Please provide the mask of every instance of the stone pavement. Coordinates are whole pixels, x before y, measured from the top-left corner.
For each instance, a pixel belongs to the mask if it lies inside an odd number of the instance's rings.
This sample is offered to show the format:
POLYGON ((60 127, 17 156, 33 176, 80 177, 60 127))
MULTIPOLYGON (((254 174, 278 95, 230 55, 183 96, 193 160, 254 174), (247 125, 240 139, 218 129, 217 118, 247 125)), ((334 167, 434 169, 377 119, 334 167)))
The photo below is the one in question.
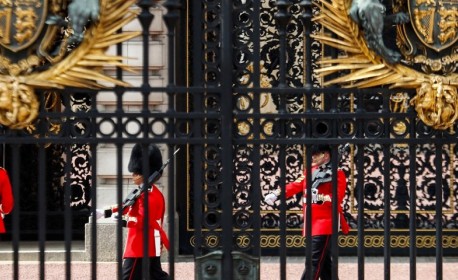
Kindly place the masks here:
MULTIPOLYGON (((46 242, 45 267, 45 280, 65 280, 65 250, 62 242, 46 242)), ((19 280, 39 280, 39 268, 37 242, 21 242, 19 258, 19 280)), ((72 259, 71 270, 72 280, 86 280, 91 279, 91 263, 87 261, 88 255, 84 242, 72 242, 72 259)), ((13 279, 12 248, 9 242, 0 242, 0 280, 8 280, 13 279)), ((173 280, 194 280, 194 262, 192 256, 177 256, 175 263, 175 272, 173 280)), ((416 280, 430 280, 437 279, 435 257, 417 257, 416 280)), ((280 259, 276 257, 261 257, 260 280, 280 280, 280 259)), ((358 261, 356 257, 346 257, 339 257, 339 280, 358 280, 358 261)), ((365 280, 384 280, 384 261, 382 257, 365 257, 365 280)), ((409 257, 391 257, 391 280, 410 280, 409 257)), ((299 280, 304 267, 304 257, 288 257, 286 267, 286 280, 299 280)), ((97 266, 97 280, 117 280, 117 265, 114 261, 98 261, 97 266)), ((453 280, 458 279, 458 253, 456 257, 443 257, 443 280, 453 280)), ((164 258, 163 268, 168 272, 168 264, 164 258)))
MULTIPOLYGON (((264 257, 261 259, 260 280, 276 280, 280 279, 280 272, 279 259, 275 257, 264 257)), ((366 257, 365 262, 365 279, 370 280, 380 280, 384 279, 384 267, 383 258, 377 257, 366 257)), ((419 257, 417 260, 417 280, 429 280, 436 279, 436 272, 435 258, 429 257, 419 257)), ((339 257, 339 280, 356 280, 358 271, 357 258, 353 257, 339 257)), ((409 280, 409 258, 393 257, 391 267, 391 279, 396 280, 409 280)), ((174 279, 181 280, 190 280, 194 279, 194 263, 191 258, 181 258, 175 265, 175 272, 174 279)), ((21 261, 19 265, 19 280, 39 280, 39 263, 35 261, 21 261)), ((54 280, 65 280, 65 262, 59 261, 47 261, 45 268, 45 279, 54 280)), ((291 280, 299 280, 302 273, 304 259, 299 257, 292 257, 287 259, 286 275, 286 279, 291 280)), ((90 271, 91 267, 89 262, 73 262, 71 266, 71 280, 86 280, 91 279, 90 271)), ((97 265, 97 280, 113 280, 117 279, 116 268, 116 263, 112 262, 99 262, 97 265)), ((443 280, 455 280, 458 276, 458 258, 445 257, 443 265, 443 280)), ((12 272, 13 270, 11 261, 0 261, 0 279, 4 280, 13 279, 12 272)), ((168 271, 168 264, 163 262, 163 268, 168 271)))

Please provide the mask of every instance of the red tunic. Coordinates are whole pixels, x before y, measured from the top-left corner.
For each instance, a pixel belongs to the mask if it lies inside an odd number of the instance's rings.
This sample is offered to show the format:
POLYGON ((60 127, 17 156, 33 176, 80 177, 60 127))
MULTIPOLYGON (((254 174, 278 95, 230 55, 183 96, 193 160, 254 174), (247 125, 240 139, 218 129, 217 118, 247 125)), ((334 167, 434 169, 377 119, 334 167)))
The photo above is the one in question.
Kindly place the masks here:
MULTIPOLYGON (((332 202, 324 202, 321 204, 312 203, 311 207, 312 211, 312 219, 311 224, 312 228, 311 232, 312 236, 321 235, 328 235, 332 234, 332 202)), ((349 230, 349 227, 347 222, 343 215, 342 206, 341 207, 346 188, 346 178, 345 174, 342 170, 338 170, 337 177, 337 200, 340 225, 343 233, 347 234, 349 230)), ((286 187, 286 199, 300 192, 303 192, 303 207, 304 221, 303 234, 305 237, 306 219, 306 204, 305 198, 307 193, 305 176, 301 176, 300 180, 290 183, 286 187)), ((332 192, 332 181, 324 182, 319 185, 317 189, 319 194, 329 195, 333 201, 332 192)), ((315 168, 312 168, 312 175, 315 168)))
POLYGON ((9 178, 7 173, 6 170, 0 167, 0 222, 0 233, 4 233, 5 229, 3 219, 3 215, 10 213, 12 209, 14 204, 12 190, 9 178))
MULTIPOLYGON (((151 191, 148 191, 149 223, 149 257, 160 257, 162 246, 163 245, 168 249, 169 246, 167 237, 162 227, 165 210, 165 200, 163 195, 157 187, 153 185, 151 191)), ((126 246, 124 254, 124 258, 134 258, 143 257, 143 239, 144 217, 144 197, 145 193, 143 193, 131 207, 127 211, 128 219, 127 224, 128 232, 126 246)))

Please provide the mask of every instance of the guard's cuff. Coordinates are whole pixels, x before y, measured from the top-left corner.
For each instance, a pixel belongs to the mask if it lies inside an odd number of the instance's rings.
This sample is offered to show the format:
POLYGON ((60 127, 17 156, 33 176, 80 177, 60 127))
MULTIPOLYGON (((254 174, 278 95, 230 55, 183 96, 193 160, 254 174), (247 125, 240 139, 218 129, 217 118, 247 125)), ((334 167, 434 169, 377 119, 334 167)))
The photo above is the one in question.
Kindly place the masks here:
POLYGON ((281 193, 281 189, 277 189, 272 192, 272 193, 276 195, 278 197, 280 197, 281 193))

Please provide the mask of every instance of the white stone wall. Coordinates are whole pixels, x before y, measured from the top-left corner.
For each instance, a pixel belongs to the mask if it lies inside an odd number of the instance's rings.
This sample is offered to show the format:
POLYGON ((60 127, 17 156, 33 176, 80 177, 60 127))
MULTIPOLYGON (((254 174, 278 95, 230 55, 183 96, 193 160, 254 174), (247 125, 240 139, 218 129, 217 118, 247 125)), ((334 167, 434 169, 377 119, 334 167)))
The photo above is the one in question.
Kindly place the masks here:
MULTIPOLYGON (((150 35, 149 51, 150 55, 149 60, 150 78, 149 82, 152 87, 165 87, 167 82, 167 54, 166 29, 163 19, 163 14, 167 11, 158 5, 150 10, 155 16, 149 31, 150 35)), ((97 208, 103 208, 117 203, 117 151, 115 146, 110 144, 100 144, 97 150, 97 208)), ((127 42, 123 43, 123 56, 127 58, 124 62, 138 73, 123 72, 124 77, 123 80, 136 87, 141 85, 142 81, 143 53, 141 37, 137 37, 127 42)), ((97 107, 100 112, 113 112, 116 108, 116 97, 114 93, 109 91, 101 91, 97 97, 97 107)), ((142 96, 140 92, 126 92, 123 96, 123 109, 127 112, 137 112, 141 110, 142 102, 142 96)), ((134 186, 130 178, 130 174, 127 169, 130 153, 133 144, 126 144, 123 148, 123 164, 122 168, 123 172, 123 194, 130 192, 134 186)), ((154 92, 150 94, 149 98, 150 110, 157 111, 164 111, 167 107, 167 97, 165 93, 154 92)), ((141 27, 137 19, 124 27, 122 31, 141 31, 141 27)), ((158 184, 160 188, 164 189, 163 184, 167 183, 167 175, 166 171, 158 184)), ((168 153, 165 146, 161 146, 161 150, 165 161, 168 153)), ((107 50, 109 54, 116 55, 116 45, 107 50)), ((116 69, 112 68, 105 68, 105 72, 114 75, 116 69)), ((129 129, 136 130, 137 128, 133 126, 129 129)), ((112 129, 107 125, 106 130, 112 129)), ((167 195, 166 189, 163 195, 167 195)))

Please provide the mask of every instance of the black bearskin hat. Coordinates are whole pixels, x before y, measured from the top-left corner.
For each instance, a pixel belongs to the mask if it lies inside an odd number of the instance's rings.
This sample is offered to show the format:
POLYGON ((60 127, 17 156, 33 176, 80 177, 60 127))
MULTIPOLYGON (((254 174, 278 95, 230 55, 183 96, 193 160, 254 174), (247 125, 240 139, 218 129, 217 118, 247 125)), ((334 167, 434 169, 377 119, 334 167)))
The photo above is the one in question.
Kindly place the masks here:
POLYGON ((323 152, 329 152, 330 154, 332 153, 332 149, 331 149, 330 145, 324 144, 320 144, 316 145, 313 145, 311 149, 311 155, 323 152))
MULTIPOLYGON (((149 172, 148 176, 152 174, 156 171, 159 171, 163 164, 161 152, 157 146, 153 144, 148 145, 146 150, 148 154, 149 172)), ((131 152, 130 160, 128 166, 128 171, 132 173, 143 174, 142 145, 138 144, 135 144, 131 152)))

